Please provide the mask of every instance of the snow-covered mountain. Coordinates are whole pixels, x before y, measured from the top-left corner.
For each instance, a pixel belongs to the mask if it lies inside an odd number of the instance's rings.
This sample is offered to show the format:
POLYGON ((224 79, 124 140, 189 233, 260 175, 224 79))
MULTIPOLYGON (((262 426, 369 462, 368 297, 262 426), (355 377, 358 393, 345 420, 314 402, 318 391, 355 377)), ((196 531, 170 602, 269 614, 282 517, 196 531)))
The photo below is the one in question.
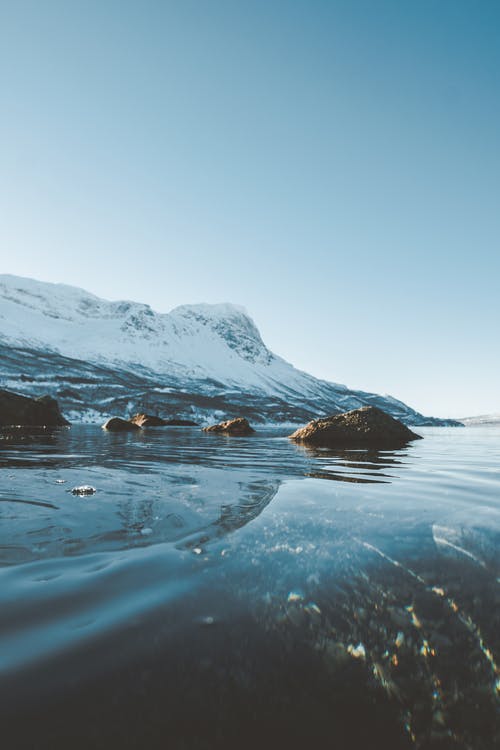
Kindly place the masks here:
POLYGON ((464 425, 469 426, 475 426, 500 425, 500 413, 496 413, 492 414, 480 415, 477 416, 464 418, 460 420, 464 425))
POLYGON ((302 421, 311 417, 344 411, 367 404, 376 405, 409 424, 437 424, 443 421, 425 417, 392 397, 350 390, 344 386, 323 381, 297 369, 267 349, 254 323, 243 308, 230 304, 208 305, 183 305, 166 314, 157 313, 147 304, 125 301, 109 302, 78 288, 0 274, 0 387, 28 394, 48 393, 55 396, 70 419, 99 418, 112 414, 122 415, 139 410, 156 411, 164 415, 195 417, 204 421, 222 416, 245 415, 256 421, 302 421))

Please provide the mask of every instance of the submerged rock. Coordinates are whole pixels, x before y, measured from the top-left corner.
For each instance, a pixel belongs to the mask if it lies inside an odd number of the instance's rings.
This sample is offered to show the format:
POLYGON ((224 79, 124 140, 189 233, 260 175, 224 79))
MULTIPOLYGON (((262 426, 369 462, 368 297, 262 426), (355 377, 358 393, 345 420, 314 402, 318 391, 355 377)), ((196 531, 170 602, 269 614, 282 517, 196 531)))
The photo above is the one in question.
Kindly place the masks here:
POLYGON ((368 406, 341 414, 311 421, 305 426, 296 430, 290 437, 293 441, 319 446, 340 448, 351 447, 364 447, 393 449, 401 447, 410 441, 422 438, 400 422, 376 407, 368 406))
POLYGON ((108 431, 136 431, 140 429, 140 427, 132 422, 118 417, 112 417, 106 421, 102 428, 108 431))
POLYGON ((70 423, 61 415, 57 401, 53 398, 47 395, 35 399, 0 389, 0 426, 12 426, 43 427, 66 426, 70 423))
POLYGON ((246 418, 236 418, 236 419, 224 421, 218 424, 203 428, 203 431, 221 433, 238 436, 244 436, 253 434, 255 431, 250 425, 246 418))

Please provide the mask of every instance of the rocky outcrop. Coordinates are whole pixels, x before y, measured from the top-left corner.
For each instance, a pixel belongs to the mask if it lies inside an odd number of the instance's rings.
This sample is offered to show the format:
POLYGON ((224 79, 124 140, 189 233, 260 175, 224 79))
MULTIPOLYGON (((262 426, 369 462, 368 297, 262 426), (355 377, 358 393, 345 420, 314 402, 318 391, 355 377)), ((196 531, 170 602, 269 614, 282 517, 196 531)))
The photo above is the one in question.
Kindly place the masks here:
POLYGON ((144 414, 140 413, 133 416, 129 421, 134 424, 138 425, 140 427, 152 427, 175 426, 195 426, 198 424, 190 420, 178 419, 164 419, 157 416, 144 414))
POLYGON ((181 419, 177 419, 173 418, 175 419, 170 419, 165 421, 165 425, 168 426, 196 426, 199 424, 193 421, 181 419))
POLYGON ((130 431, 135 431, 140 430, 140 427, 132 422, 118 417, 109 418, 103 426, 103 430, 121 432, 130 431))
POLYGON ((305 426, 295 431, 290 437, 294 441, 312 445, 336 448, 345 448, 366 447, 380 449, 395 449, 403 446, 412 440, 422 438, 400 422, 376 407, 368 406, 341 414, 311 421, 305 426))
POLYGON ((143 413, 138 413, 133 416, 129 421, 134 424, 140 427, 158 427, 165 426, 168 422, 160 417, 143 413))
POLYGON ((245 436, 253 434, 255 432, 248 422, 246 418, 236 418, 236 419, 225 421, 218 424, 203 428, 204 431, 209 432, 221 433, 224 434, 238 436, 245 436))
POLYGON ((34 399, 4 390, 0 390, 0 426, 56 427, 69 425, 68 421, 61 415, 57 401, 49 396, 44 396, 34 399))

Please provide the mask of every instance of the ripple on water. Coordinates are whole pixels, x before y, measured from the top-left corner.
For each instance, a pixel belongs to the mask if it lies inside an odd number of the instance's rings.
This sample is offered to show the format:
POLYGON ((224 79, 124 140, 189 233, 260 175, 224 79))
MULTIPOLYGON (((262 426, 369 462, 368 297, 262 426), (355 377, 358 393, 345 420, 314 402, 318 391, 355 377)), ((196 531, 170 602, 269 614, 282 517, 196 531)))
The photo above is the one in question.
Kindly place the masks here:
MULTIPOLYGON (((28 720, 41 696, 47 701, 41 719, 56 748, 67 746, 74 721, 87 746, 95 745, 94 726, 112 747, 111 731, 122 733, 124 747, 137 728, 135 714, 151 731, 147 743, 151 748, 182 726, 187 748, 200 725, 217 746, 233 747, 244 726, 267 726, 277 741, 306 742, 298 717, 308 716, 307 729, 320 745, 334 728, 344 747, 354 738, 384 737, 387 748, 444 746, 490 750, 500 738, 498 719, 500 644, 500 483, 499 430, 423 430, 427 439, 396 452, 307 450, 270 431, 248 440, 213 440, 195 430, 157 431, 140 437, 104 436, 98 427, 75 427, 52 434, 3 442, 0 459, 0 503, 0 686, 9 685, 1 716, 34 743, 29 720, 17 721, 21 707, 28 720), (99 488, 78 502, 64 486, 99 488), (120 721, 105 696, 112 694, 121 710, 120 721), (78 719, 77 705, 89 711, 86 723, 78 719), (186 709, 201 722, 187 721, 186 709)), ((259 744, 249 728, 248 741, 259 744)))

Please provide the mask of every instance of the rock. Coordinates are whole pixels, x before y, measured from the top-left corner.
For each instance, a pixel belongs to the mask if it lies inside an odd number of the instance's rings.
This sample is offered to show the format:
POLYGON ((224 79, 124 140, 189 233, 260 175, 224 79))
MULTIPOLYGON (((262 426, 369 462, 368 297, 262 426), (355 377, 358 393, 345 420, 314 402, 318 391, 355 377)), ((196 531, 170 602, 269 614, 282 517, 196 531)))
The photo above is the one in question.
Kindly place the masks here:
POLYGON ((246 418, 236 418, 236 419, 225 421, 218 424, 203 428, 203 431, 221 433, 230 435, 241 436, 251 435, 255 432, 248 422, 246 418))
POLYGON ((157 427, 164 426, 168 423, 160 417, 146 414, 142 413, 137 413, 128 421, 136 426, 143 427, 157 427))
POLYGON ((168 426, 196 426, 199 424, 195 422, 190 420, 176 419, 168 419, 170 420, 166 420, 165 424, 168 426))
POLYGON ((289 436, 293 441, 320 446, 337 448, 356 447, 368 447, 378 449, 394 449, 402 447, 410 441, 422 438, 400 422, 376 407, 368 406, 341 414, 312 421, 289 436))
POLYGON ((110 431, 115 431, 119 432, 124 431, 136 431, 140 429, 138 425, 131 422, 118 417, 112 417, 103 425, 103 429, 110 431))
POLYGON ((196 426, 197 423, 189 420, 177 419, 170 419, 166 420, 160 417, 144 414, 136 414, 128 421, 141 427, 150 427, 173 426, 196 426))
POLYGON ((0 389, 0 426, 14 426, 43 427, 66 426, 70 423, 61 415, 57 401, 53 398, 47 395, 35 399, 0 389))
POLYGON ((71 491, 73 495, 83 496, 87 496, 95 494, 97 492, 96 488, 89 485, 84 485, 80 486, 74 487, 71 491))

